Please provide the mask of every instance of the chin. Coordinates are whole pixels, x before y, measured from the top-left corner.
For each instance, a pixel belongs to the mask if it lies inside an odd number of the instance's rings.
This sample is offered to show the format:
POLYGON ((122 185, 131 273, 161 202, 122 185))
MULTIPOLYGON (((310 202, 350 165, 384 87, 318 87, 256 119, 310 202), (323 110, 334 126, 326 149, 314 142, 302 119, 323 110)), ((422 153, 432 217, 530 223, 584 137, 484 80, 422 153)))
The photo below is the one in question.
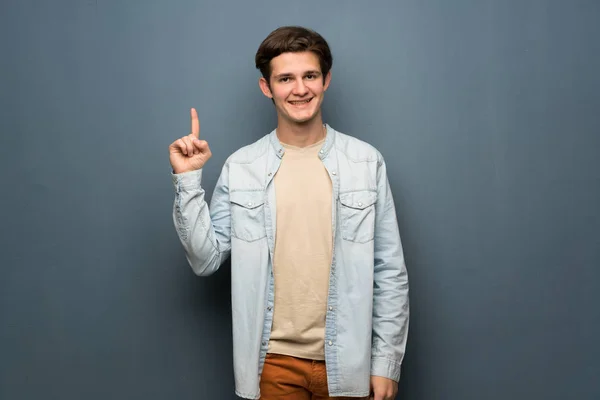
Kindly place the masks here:
POLYGON ((298 124, 303 124, 308 123, 315 119, 316 115, 317 114, 313 114, 313 115, 306 117, 295 117, 291 116, 290 120, 298 124))
POLYGON ((309 113, 303 113, 299 115, 298 114, 290 113, 288 115, 289 119, 297 123, 306 123, 312 121, 318 114, 318 112, 314 111, 313 111, 309 113))

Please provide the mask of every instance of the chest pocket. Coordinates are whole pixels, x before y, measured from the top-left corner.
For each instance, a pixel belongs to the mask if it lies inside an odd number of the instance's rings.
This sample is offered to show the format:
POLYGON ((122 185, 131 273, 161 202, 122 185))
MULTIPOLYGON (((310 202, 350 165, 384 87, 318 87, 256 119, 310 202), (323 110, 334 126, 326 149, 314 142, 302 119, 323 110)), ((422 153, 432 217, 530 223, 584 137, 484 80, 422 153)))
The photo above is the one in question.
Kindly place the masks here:
POLYGON ((340 220, 340 228, 343 239, 354 242, 363 243, 373 240, 375 227, 375 204, 377 195, 375 191, 363 190, 365 191, 357 191, 340 194, 339 198, 340 204, 339 212, 340 220))
POLYGON ((265 218, 264 212, 265 192, 261 190, 256 191, 240 191, 230 192, 231 220, 231 233, 233 237, 249 242, 258 240, 262 238, 266 237, 265 218))

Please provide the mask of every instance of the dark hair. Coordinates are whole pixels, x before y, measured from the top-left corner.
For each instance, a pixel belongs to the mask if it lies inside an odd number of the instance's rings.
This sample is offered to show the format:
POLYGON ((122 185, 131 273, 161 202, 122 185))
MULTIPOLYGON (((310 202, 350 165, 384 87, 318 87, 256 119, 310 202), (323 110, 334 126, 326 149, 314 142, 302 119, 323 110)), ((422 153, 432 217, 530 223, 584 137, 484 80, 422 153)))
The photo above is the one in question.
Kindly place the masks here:
POLYGON ((285 26, 277 29, 270 33, 264 40, 259 47, 256 54, 255 59, 256 68, 259 69, 263 77, 269 82, 271 73, 271 60, 283 53, 290 52, 300 52, 309 51, 314 53, 319 59, 323 80, 332 67, 333 60, 329 46, 325 39, 318 33, 310 29, 298 26, 285 26))

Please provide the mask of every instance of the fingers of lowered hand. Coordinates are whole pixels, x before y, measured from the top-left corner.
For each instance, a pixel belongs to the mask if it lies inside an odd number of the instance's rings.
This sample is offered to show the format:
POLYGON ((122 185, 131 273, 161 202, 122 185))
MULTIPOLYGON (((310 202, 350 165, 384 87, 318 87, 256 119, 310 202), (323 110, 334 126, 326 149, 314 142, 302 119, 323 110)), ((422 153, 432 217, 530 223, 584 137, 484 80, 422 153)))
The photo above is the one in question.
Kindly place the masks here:
POLYGON ((373 396, 372 394, 371 399, 376 400, 394 400, 395 396, 391 393, 384 390, 375 390, 373 396))

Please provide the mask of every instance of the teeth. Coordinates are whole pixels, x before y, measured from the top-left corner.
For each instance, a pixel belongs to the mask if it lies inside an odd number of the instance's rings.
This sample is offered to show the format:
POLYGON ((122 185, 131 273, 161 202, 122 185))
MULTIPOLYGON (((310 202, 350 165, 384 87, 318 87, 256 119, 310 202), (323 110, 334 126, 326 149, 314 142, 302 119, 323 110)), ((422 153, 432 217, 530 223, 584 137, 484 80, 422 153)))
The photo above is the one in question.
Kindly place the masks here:
POLYGON ((308 103, 311 99, 303 101, 293 101, 290 103, 295 104, 304 104, 308 103))

